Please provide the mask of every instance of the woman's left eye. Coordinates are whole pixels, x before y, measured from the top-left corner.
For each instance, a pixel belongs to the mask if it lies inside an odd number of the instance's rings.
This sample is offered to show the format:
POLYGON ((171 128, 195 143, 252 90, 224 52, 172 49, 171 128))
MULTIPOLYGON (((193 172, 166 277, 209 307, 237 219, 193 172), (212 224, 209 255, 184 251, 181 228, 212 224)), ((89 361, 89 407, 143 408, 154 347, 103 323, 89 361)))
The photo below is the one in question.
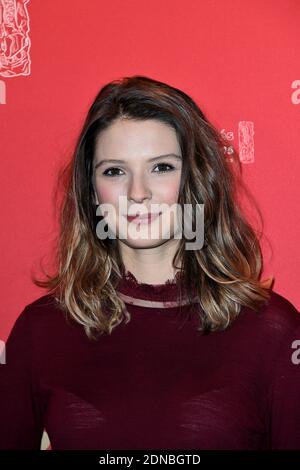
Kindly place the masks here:
POLYGON ((158 173, 162 173, 167 172, 174 170, 174 167, 172 165, 163 163, 159 163, 161 164, 158 164, 157 163, 156 168, 159 167, 168 167, 172 169, 168 170, 163 170, 158 172, 158 173))

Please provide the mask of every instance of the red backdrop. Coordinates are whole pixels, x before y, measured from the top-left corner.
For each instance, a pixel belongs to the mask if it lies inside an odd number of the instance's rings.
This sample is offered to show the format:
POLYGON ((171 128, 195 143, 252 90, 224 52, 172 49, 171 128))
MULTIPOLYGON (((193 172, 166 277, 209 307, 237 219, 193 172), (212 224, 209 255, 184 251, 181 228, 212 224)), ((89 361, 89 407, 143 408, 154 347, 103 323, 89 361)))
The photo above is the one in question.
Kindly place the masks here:
POLYGON ((62 162, 70 158, 75 141, 89 106, 99 88, 110 80, 128 75, 141 74, 163 81, 182 89, 193 97, 216 127, 227 134, 237 150, 241 149, 242 141, 249 137, 243 167, 244 179, 260 206, 265 222, 265 235, 271 243, 273 255, 267 245, 263 246, 266 266, 265 275, 275 275, 275 290, 285 296, 299 308, 299 226, 297 188, 299 183, 300 43, 300 2, 293 0, 226 0, 220 1, 164 0, 116 0, 112 2, 93 0, 86 2, 79 0, 15 0, 20 7, 18 23, 2 15, 2 48, 0 65, 1 161, 1 200, 2 216, 1 245, 1 309, 0 338, 5 340, 15 318, 27 304, 46 292, 32 284, 30 277, 31 269, 50 248, 55 231, 52 197, 57 172, 62 162), (244 133, 252 127, 253 136, 244 133), (241 126, 244 120, 248 123, 246 128, 241 126))

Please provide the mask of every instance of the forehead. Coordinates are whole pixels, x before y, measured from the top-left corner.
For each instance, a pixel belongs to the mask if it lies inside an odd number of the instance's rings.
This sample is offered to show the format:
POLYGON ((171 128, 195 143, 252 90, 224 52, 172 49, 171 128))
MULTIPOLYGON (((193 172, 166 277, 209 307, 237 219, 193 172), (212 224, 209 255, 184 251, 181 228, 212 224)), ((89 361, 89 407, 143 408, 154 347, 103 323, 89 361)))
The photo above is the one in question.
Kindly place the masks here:
POLYGON ((98 161, 101 158, 113 158, 128 159, 137 157, 142 158, 149 158, 157 155, 171 153, 180 153, 180 147, 175 130, 170 126, 157 120, 146 120, 118 119, 107 128, 100 133, 96 141, 96 156, 98 161))

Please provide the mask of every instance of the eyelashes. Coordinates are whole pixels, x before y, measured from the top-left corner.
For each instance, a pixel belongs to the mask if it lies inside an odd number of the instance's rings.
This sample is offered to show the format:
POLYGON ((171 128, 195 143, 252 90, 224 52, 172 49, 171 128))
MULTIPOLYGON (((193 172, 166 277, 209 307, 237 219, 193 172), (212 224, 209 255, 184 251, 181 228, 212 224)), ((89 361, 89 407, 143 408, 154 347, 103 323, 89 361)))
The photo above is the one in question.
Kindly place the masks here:
MULTIPOLYGON (((168 170, 158 171, 154 172, 160 174, 162 173, 165 173, 173 171, 175 168, 173 165, 164 163, 160 163, 155 166, 155 168, 160 167, 167 167, 171 168, 168 170)), ((105 177, 106 176, 110 177, 123 176, 119 174, 111 175, 113 174, 108 174, 108 172, 115 171, 123 171, 119 168, 115 167, 110 167, 102 173, 105 177)))

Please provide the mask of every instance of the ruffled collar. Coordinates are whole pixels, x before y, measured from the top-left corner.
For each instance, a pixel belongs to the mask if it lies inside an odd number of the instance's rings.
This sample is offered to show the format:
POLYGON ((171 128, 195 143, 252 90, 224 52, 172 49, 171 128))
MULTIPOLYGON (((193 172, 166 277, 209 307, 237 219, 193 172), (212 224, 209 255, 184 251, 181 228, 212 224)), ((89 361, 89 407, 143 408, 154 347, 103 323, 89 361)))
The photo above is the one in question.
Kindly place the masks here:
POLYGON ((123 275, 118 285, 117 290, 118 294, 126 303, 141 306, 156 308, 171 308, 190 303, 185 294, 183 283, 184 276, 182 272, 178 271, 173 279, 169 279, 162 284, 150 284, 139 282, 134 275, 130 271, 126 271, 123 275))

